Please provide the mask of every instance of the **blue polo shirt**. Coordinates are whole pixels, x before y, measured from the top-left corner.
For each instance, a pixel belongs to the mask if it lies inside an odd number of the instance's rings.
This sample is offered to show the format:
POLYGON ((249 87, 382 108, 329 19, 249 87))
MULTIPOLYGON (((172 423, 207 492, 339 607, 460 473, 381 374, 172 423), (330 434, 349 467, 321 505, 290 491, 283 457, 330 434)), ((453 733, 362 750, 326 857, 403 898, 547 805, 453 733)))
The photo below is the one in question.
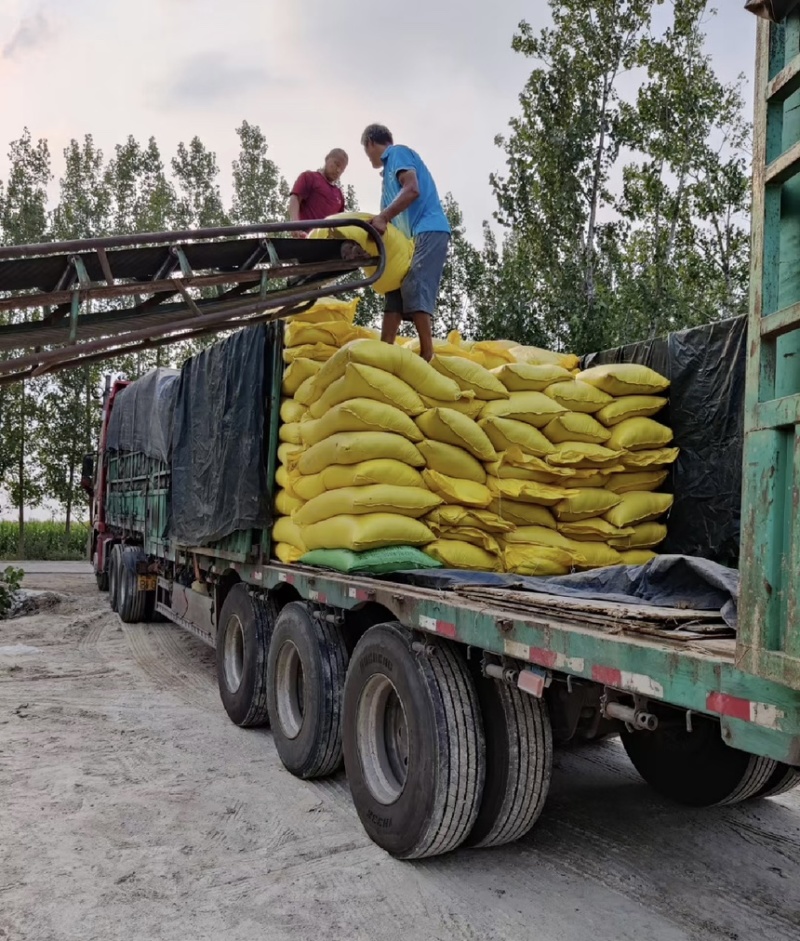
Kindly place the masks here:
POLYGON ((381 211, 392 203, 402 188, 397 176, 404 171, 412 170, 416 173, 420 194, 410 207, 393 219, 392 223, 409 237, 414 237, 423 232, 441 232, 450 233, 451 229, 441 204, 435 183, 426 165, 415 151, 403 145, 392 145, 385 150, 381 157, 384 167, 382 172, 383 182, 381 205, 381 211))

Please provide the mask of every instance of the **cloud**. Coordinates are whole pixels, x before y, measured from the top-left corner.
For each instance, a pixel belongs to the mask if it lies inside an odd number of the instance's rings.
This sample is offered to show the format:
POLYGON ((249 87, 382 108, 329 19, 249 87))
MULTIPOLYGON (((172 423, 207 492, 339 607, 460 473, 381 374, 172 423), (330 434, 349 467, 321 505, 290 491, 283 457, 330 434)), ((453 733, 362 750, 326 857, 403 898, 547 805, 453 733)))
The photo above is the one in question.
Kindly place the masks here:
POLYGON ((32 15, 23 19, 19 24, 13 35, 3 48, 1 56, 5 59, 17 59, 22 57, 25 53, 38 49, 50 42, 55 36, 55 32, 50 21, 44 11, 40 9, 32 15))
POLYGON ((204 107, 221 102, 238 101, 255 91, 263 90, 265 85, 286 84, 285 79, 276 79, 265 67, 232 61, 215 52, 198 53, 186 59, 166 81, 149 87, 148 97, 151 104, 161 110, 169 110, 175 107, 204 107))

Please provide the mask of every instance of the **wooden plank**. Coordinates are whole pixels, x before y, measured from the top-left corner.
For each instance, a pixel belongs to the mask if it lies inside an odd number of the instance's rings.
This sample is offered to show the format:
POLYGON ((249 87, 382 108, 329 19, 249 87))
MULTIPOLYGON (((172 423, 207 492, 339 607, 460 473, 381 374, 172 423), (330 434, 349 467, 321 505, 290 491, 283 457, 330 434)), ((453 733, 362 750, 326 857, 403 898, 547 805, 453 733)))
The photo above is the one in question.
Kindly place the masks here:
POLYGON ((768 101, 783 102, 794 93, 800 90, 800 55, 796 56, 767 84, 765 96, 768 101))
POLYGON ((548 594, 536 592, 528 592, 499 588, 456 588, 456 593, 479 599, 489 595, 494 603, 511 602, 539 609, 551 609, 589 614, 616 619, 650 620, 656 623, 666 621, 674 622, 711 621, 721 621, 719 611, 700 610, 688 608, 654 606, 633 601, 629 603, 548 594))
POLYGON ((800 329, 800 302, 771 314, 762 317, 760 323, 760 332, 762 339, 776 338, 794 330, 800 329))

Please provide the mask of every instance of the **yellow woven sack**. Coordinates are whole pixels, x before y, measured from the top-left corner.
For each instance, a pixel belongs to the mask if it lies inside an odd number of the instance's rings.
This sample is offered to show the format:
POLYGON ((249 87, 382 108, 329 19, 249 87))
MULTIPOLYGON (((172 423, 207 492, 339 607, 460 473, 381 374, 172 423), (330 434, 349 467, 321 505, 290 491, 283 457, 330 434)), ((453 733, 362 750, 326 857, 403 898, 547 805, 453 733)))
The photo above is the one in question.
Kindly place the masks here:
POLYGON ((654 551, 643 549, 634 549, 625 551, 619 553, 621 558, 622 564, 639 566, 647 563, 658 557, 654 551))
POLYGON ((346 515, 335 517, 303 528, 302 537, 309 550, 325 548, 330 549, 348 549, 356 552, 396 545, 423 546, 434 541, 434 535, 422 521, 409 517, 388 513, 373 513, 360 516, 346 515))
POLYGON ((304 553, 307 549, 305 543, 302 538, 301 530, 295 521, 289 517, 284 516, 277 519, 272 529, 272 538, 274 542, 282 543, 290 545, 304 553))
POLYGON ((567 442, 557 445, 551 445, 551 451, 547 456, 547 462, 555 466, 564 466, 586 469, 594 467, 608 468, 619 465, 623 457, 623 452, 612 450, 603 446, 584 442, 567 442))
POLYGON ((447 476, 484 484, 486 480, 486 472, 482 464, 471 454, 462 448, 439 441, 425 439, 417 444, 418 449, 425 459, 428 469, 438 472, 447 476))
POLYGON ((326 492, 329 488, 325 487, 323 479, 323 472, 311 475, 302 475, 298 474, 292 478, 292 493, 304 501, 308 501, 326 492))
POLYGON ((327 323, 338 321, 353 324, 360 298, 347 301, 332 297, 325 297, 316 301, 310 309, 302 313, 289 316, 285 318, 285 322, 290 323, 300 322, 307 323, 327 323))
POLYGON ((382 432, 343 432, 331 436, 316 444, 301 454, 297 466, 300 474, 315 474, 332 465, 339 464, 351 465, 364 461, 382 458, 389 458, 416 467, 424 466, 424 459, 417 448, 405 438, 399 435, 382 432))
MULTIPOLYGON (((485 465, 489 474, 494 472, 489 468, 501 467, 538 472, 564 478, 570 476, 574 471, 570 468, 555 467, 547 462, 545 458, 529 454, 517 447, 513 447, 499 453, 497 462, 492 462, 485 465)), ((506 474, 502 475, 498 473, 493 476, 515 476, 506 474)), ((520 479, 524 479, 520 474, 520 479)))
POLYGON ((294 515, 294 521, 300 526, 307 526, 341 515, 361 515, 373 513, 388 513, 417 518, 425 515, 442 502, 439 497, 425 489, 412 487, 396 487, 387 483, 368 486, 342 488, 326 492, 306 503, 294 515))
POLYGON ((633 452, 623 452, 620 461, 624 467, 632 470, 661 468, 674 462, 679 457, 679 449, 666 447, 653 450, 645 450, 633 452))
POLYGON ((570 371, 556 364, 533 365, 524 363, 505 364, 491 371, 509 392, 536 391, 543 391, 551 384, 561 381, 568 381, 572 379, 570 371))
POLYGON ((550 510, 543 506, 535 504, 525 503, 505 499, 495 498, 488 509, 508 522, 517 526, 536 525, 556 529, 556 522, 550 510))
POLYGON ((544 546, 526 545, 513 545, 506 548, 503 555, 505 571, 527 576, 555 576, 568 574, 572 567, 572 555, 564 549, 544 546))
POLYGON ((620 397, 616 399, 596 413, 597 420, 607 427, 611 427, 629 418, 640 417, 649 417, 658 413, 668 403, 666 398, 656 396, 632 395, 620 397))
POLYGON ((279 463, 286 466, 287 470, 292 471, 296 466, 300 456, 305 450, 303 446, 289 443, 283 443, 278 446, 277 457, 279 463))
POLYGON ((657 449, 669 445, 673 438, 673 433, 671 429, 650 418, 628 418, 613 427, 607 446, 613 449, 635 451, 657 449))
POLYGON ((461 390, 473 392, 477 399, 485 401, 504 399, 508 397, 508 391, 501 381, 484 367, 462 357, 444 356, 436 355, 431 363, 432 367, 444 376, 455 381, 461 390))
POLYGON ((315 384, 317 396, 344 374, 348 363, 372 367, 396 377, 406 383, 419 394, 442 401, 451 402, 459 401, 462 397, 461 390, 455 381, 441 374, 408 347, 387 344, 378 340, 359 340, 347 344, 320 370, 315 384))
POLYGON ((566 410, 591 414, 597 412, 612 401, 612 397, 604 392, 586 383, 571 379, 571 380, 554 383, 548 386, 544 394, 563 406, 566 410))
POLYGON ((566 409, 541 392, 514 392, 509 394, 508 399, 486 403, 481 414, 482 418, 498 417, 520 421, 532 425, 537 428, 543 428, 555 417, 565 413, 566 409))
POLYGON ((280 415, 281 421, 286 423, 299 422, 303 420, 307 413, 307 408, 292 398, 286 398, 281 401, 280 415))
MULTIPOLYGON (((386 254, 386 264, 383 275, 371 286, 377 293, 384 294, 399 289, 410 267, 415 243, 391 222, 382 238, 386 254)), ((368 222, 375 213, 349 212, 327 218, 342 219, 342 225, 335 228, 328 228, 311 231, 309 238, 329 238, 351 240, 370 255, 374 257, 378 255, 378 247, 363 228, 346 225, 347 219, 358 219, 368 222)), ((375 270, 374 266, 361 268, 366 278, 370 277, 375 270)))
POLYGON ((527 454, 539 457, 544 457, 553 452, 555 448, 540 431, 527 423, 498 417, 483 418, 478 424, 479 428, 484 432, 493 446, 499 452, 506 451, 516 448, 527 454))
POLYGON ((582 557, 582 561, 576 561, 576 567, 584 570, 621 564, 620 554, 614 549, 602 542, 576 541, 572 544, 582 557))
POLYGON ((570 371, 579 366, 580 361, 578 357, 572 354, 564 354, 546 350, 533 346, 517 345, 510 350, 515 362, 533 365, 557 365, 570 371))
POLYGON ((551 420, 544 428, 544 433, 549 440, 554 443, 562 443, 576 441, 603 445, 611 436, 609 431, 589 414, 578 412, 567 412, 551 420))
POLYGON ((634 528, 619 529, 601 518, 589 518, 584 520, 569 522, 559 522, 558 531, 571 540, 597 542, 604 541, 610 544, 609 540, 623 538, 634 534, 634 528))
MULTIPOLYGON (((484 366, 484 359, 481 354, 472 352, 467 348, 448 342, 434 339, 433 346, 435 356, 448 356, 462 358, 479 364, 484 366)), ((420 352, 420 344, 418 338, 410 338, 401 345, 418 356, 420 352)), ((402 341, 398 339, 398 344, 402 341)))
POLYGON ((648 367, 633 363, 621 363, 596 366, 578 373, 578 379, 614 396, 641 395, 656 395, 666 390, 669 386, 669 380, 648 367))
POLYGON ((502 541, 505 546, 520 544, 525 545, 535 545, 553 547, 571 551, 570 541, 553 528, 539 525, 528 525, 519 527, 514 531, 503 536, 502 541))
POLYGON ((308 408, 311 404, 317 398, 315 390, 315 376, 310 376, 301 383, 294 395, 295 401, 305 407, 307 411, 306 419, 309 417, 308 408))
POLYGON ((452 505, 485 508, 492 502, 492 494, 485 484, 479 483, 472 480, 460 479, 448 476, 433 470, 422 470, 422 476, 426 485, 432 492, 440 497, 444 503, 452 505))
POLYGON ((508 345, 512 341, 480 341, 472 344, 470 350, 473 355, 481 357, 481 361, 485 368, 490 370, 506 364, 515 363, 515 358, 508 345))
POLYGON ((572 491, 569 496, 555 505, 553 512, 558 521, 571 522, 603 515, 621 502, 621 496, 603 489, 580 489, 572 491))
POLYGON ((500 533, 511 532, 514 528, 514 524, 503 519, 495 513, 488 510, 455 506, 443 505, 425 517, 425 521, 430 525, 432 529, 436 526, 440 528, 453 527, 475 527, 489 533, 500 533))
POLYGON ((300 446, 303 442, 300 431, 301 423, 299 422, 282 423, 279 428, 279 441, 300 446))
POLYGON ((490 440, 477 424, 465 416, 449 408, 434 408, 426 411, 415 420, 426 438, 463 448, 479 460, 490 461, 496 459, 496 453, 490 440))
POLYGON ((570 469, 570 473, 566 477, 558 478, 559 485, 577 489, 592 489, 605 488, 611 474, 603 473, 595 469, 570 469))
POLYGON ((362 339, 371 339, 374 335, 371 330, 340 321, 335 321, 324 323, 308 323, 298 322, 286 324, 284 335, 284 343, 286 348, 292 348, 310 344, 322 343, 338 348, 353 340, 362 339))
POLYGON ((391 484, 395 486, 424 488, 424 484, 421 474, 414 468, 397 460, 389 459, 373 459, 350 465, 332 465, 315 474, 306 476, 296 475, 292 480, 294 492, 304 500, 310 500, 327 491, 356 486, 367 486, 379 484, 391 484))
POLYGON ((517 466, 503 463, 501 460, 485 464, 487 475, 501 479, 512 479, 532 481, 556 486, 564 482, 565 475, 553 473, 554 468, 547 472, 536 470, 523 466, 517 466))
POLYGON ((301 550, 289 544, 285 543, 275 542, 273 545, 273 554, 282 564, 294 564, 305 554, 305 550, 301 550))
POLYGON ((274 509, 277 514, 283 516, 291 516, 303 506, 303 501, 296 497, 291 496, 286 490, 278 490, 275 495, 274 502, 274 509))
POLYGON ((497 538, 489 533, 477 527, 455 526, 456 527, 439 526, 433 523, 426 517, 425 522, 438 538, 465 542, 478 547, 494 555, 499 556, 502 550, 497 538))
POLYGON ((493 497, 503 500, 508 499, 519 502, 538 504, 542 506, 554 506, 572 494, 572 490, 562 487, 557 487, 532 481, 508 479, 500 479, 489 477, 487 481, 487 485, 493 497))
POLYGON ((342 432, 377 431, 398 434, 415 442, 422 442, 423 436, 412 419, 400 409, 388 404, 365 398, 355 398, 336 405, 320 418, 301 423, 299 432, 306 446, 311 446, 334 434, 342 432))
POLYGON ((473 420, 477 419, 481 414, 483 407, 486 403, 482 400, 470 397, 469 393, 463 392, 460 400, 454 402, 450 402, 436 399, 423 395, 419 396, 427 409, 438 408, 450 408, 460 413, 473 420))
POLYGON ((669 494, 633 491, 620 495, 620 503, 604 515, 605 519, 613 525, 621 528, 655 520, 667 512, 671 507, 674 501, 673 495, 669 494))
POLYGON ((619 494, 631 491, 655 491, 662 485, 669 475, 669 470, 655 469, 657 470, 629 471, 611 475, 605 488, 619 494))
POLYGON ((278 465, 275 474, 275 481, 278 487, 290 491, 293 496, 299 496, 293 489, 294 480, 290 475, 288 469, 283 465, 278 465))
POLYGON ((609 545, 620 550, 637 549, 649 549, 659 545, 667 537, 667 528, 664 524, 653 522, 646 522, 620 532, 619 534, 608 538, 609 545))
POLYGON ((424 411, 424 406, 419 396, 409 385, 398 378, 380 369, 360 364, 351 363, 346 366, 344 374, 329 386, 320 397, 310 404, 309 413, 312 418, 320 418, 336 405, 357 398, 368 398, 397 408, 409 415, 418 415, 424 411))
POLYGON ((321 472, 326 491, 353 486, 368 486, 374 484, 388 484, 405 487, 425 487, 420 472, 408 464, 395 459, 368 459, 352 465, 335 465, 327 467, 321 472))
POLYGON ((322 364, 315 360, 296 358, 292 362, 284 371, 281 389, 284 396, 294 396, 304 381, 314 376, 320 369, 322 364))
POLYGON ((284 363, 290 364, 299 359, 309 359, 321 362, 325 362, 329 359, 338 351, 338 347, 330 344, 322 343, 315 343, 311 344, 305 344, 289 348, 285 348, 282 355, 284 363))
POLYGON ((497 556, 479 547, 465 541, 446 539, 437 539, 425 547, 423 551, 428 555, 440 562, 447 568, 480 571, 497 571, 501 570, 500 560, 497 556))

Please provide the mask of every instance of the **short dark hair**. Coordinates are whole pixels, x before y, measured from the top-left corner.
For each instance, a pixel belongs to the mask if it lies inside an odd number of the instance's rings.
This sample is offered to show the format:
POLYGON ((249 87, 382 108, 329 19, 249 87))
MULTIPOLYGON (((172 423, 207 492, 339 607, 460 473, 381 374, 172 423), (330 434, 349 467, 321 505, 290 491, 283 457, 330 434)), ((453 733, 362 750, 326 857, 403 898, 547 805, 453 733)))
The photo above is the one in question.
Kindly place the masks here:
POLYGON ((370 143, 381 145, 391 145, 394 143, 392 134, 386 126, 379 124, 370 124, 364 131, 361 138, 361 145, 365 146, 370 143))

